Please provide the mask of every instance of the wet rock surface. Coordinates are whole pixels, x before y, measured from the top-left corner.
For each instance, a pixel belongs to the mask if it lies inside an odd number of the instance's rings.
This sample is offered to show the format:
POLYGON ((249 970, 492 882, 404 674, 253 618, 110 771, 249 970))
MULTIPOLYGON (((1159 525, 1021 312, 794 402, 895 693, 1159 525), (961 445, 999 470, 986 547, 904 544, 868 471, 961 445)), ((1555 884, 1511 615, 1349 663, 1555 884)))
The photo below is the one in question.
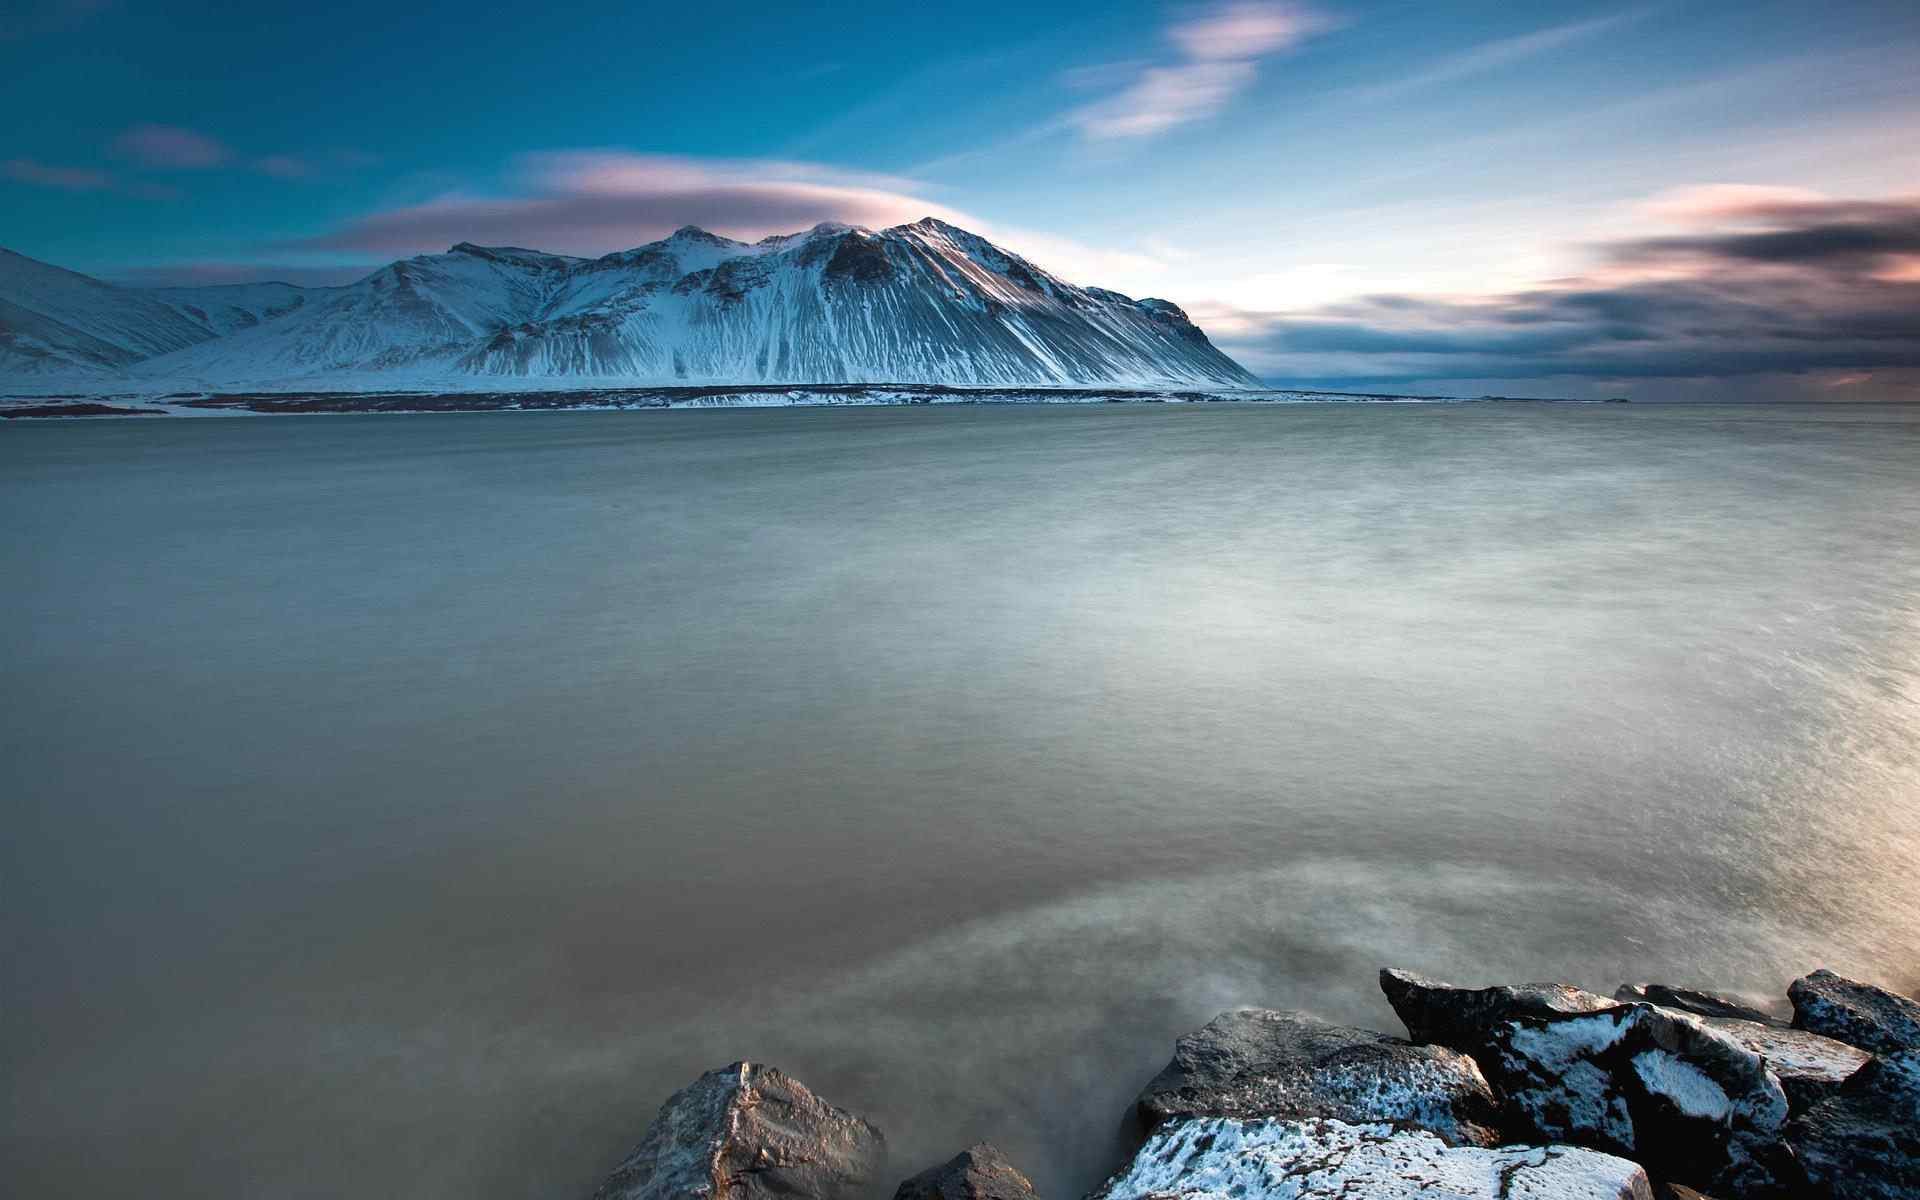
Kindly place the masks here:
POLYGON ((896 1191, 894 1200, 1037 1200, 1033 1183, 990 1143, 978 1143, 943 1164, 928 1169, 903 1182, 896 1191))
POLYGON ((1827 1098, 1839 1089, 1845 1080, 1867 1063, 1871 1056, 1857 1048, 1814 1033, 1730 1018, 1700 1017, 1702 1024, 1733 1039, 1761 1057, 1780 1083, 1788 1099, 1790 1111, 1796 1114, 1827 1098))
POLYGON ((1788 990, 1795 1012, 1792 1027, 1813 1032, 1878 1054, 1920 1049, 1920 1003, 1907 997, 1821 969, 1794 982, 1788 990))
POLYGON ((867 1195, 884 1162, 884 1142, 875 1126, 819 1098, 799 1082, 764 1064, 740 1062, 707 1073, 668 1099, 638 1145, 595 1193, 595 1200, 777 1200, 860 1200, 867 1195))
POLYGON ((1488 1049, 1487 1033, 1499 1023, 1517 1017, 1539 1017, 1600 1011, 1616 1007, 1616 1001, 1562 983, 1531 983, 1470 988, 1441 983, 1404 970, 1382 969, 1379 980, 1383 992, 1415 1042, 1437 1044, 1475 1055, 1488 1049))
POLYGON ((1468 1200, 1530 1197, 1534 1200, 1651 1200, 1653 1193, 1646 1172, 1633 1162, 1595 1151, 1564 1146, 1483 1148, 1449 1146, 1430 1132, 1325 1119, 1299 1121, 1204 1119, 1171 1123, 1153 1136, 1128 1167, 1097 1191, 1093 1200, 1144 1200, 1148 1197, 1188 1200, 1283 1200, 1433 1198, 1468 1200))
POLYGON ((1612 996, 1619 1003, 1650 1003, 1666 1009, 1685 1012, 1704 1017, 1737 1019, 1784 1028, 1788 1027, 1788 1022, 1768 1013, 1715 993, 1654 983, 1642 984, 1623 984, 1612 996))
POLYGON ((1670 1013, 1687 1015, 1728 1036, 1762 1057, 1778 1078, 1788 1098, 1790 1109, 1795 1114, 1826 1098, 1867 1061, 1868 1055, 1856 1047, 1804 1030, 1795 1030, 1784 1020, 1718 994, 1657 984, 1623 985, 1613 996, 1620 1003, 1648 1003, 1670 1013))
POLYGON ((1536 1138, 1594 1146, 1630 1156, 1658 1177, 1691 1186, 1766 1196, 1792 1179, 1791 1157, 1779 1143, 1789 1112, 1785 1091, 1758 1054, 1695 1018, 1636 1003, 1593 1013, 1519 1018, 1501 1023, 1491 1032, 1492 1053, 1481 1062, 1514 1117, 1536 1138))
POLYGON ((1137 1117, 1148 1132, 1173 1119, 1212 1117, 1334 1118, 1352 1122, 1385 1122, 1427 1130, 1456 1145, 1495 1145, 1495 1100, 1477 1064, 1465 1054, 1440 1046, 1418 1046, 1376 1032, 1329 1024, 1301 1013, 1263 1009, 1241 1009, 1224 1013, 1200 1030, 1179 1038, 1172 1061, 1147 1085, 1136 1102, 1137 1117))
POLYGON ((1809 1195, 1845 1200, 1907 1200, 1920 1195, 1920 1052, 1904 1051, 1873 1059, 1850 1079, 1834 1095, 1795 1119, 1785 1132, 1807 1180, 1809 1195))

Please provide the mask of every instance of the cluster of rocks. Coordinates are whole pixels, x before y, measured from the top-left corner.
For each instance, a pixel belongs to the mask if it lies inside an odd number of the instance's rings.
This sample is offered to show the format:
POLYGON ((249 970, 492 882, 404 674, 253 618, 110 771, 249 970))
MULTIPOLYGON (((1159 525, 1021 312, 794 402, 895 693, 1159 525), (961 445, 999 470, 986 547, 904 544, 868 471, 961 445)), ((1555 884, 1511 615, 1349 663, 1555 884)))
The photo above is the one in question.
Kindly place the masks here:
MULTIPOLYGON (((1173 1059, 1142 1091, 1128 1116, 1139 1152, 1089 1200, 1382 1200, 1393 1196, 1537 1200, 1689 1200, 1709 1193, 1724 1200, 1893 1200, 1920 1197, 1920 1003, 1822 970, 1793 983, 1791 1023, 1711 993, 1652 984, 1623 986, 1610 998, 1559 983, 1463 988, 1388 969, 1379 981, 1410 1039, 1329 1024, 1298 1012, 1236 1009, 1177 1041, 1173 1059)), ((737 1063, 705 1075, 669 1099, 641 1142, 598 1191, 596 1200, 867 1200, 887 1162, 881 1132, 766 1065, 737 1063)), ((992 1145, 980 1144, 899 1184, 893 1200, 1037 1200, 1032 1183, 992 1145)))

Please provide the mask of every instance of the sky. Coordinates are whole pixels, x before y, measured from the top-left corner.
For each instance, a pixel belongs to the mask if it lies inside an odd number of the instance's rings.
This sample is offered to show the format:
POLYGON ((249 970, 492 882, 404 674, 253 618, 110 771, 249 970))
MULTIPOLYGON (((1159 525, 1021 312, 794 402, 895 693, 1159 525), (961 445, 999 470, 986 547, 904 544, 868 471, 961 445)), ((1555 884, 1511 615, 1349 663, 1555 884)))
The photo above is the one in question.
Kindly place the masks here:
POLYGON ((661 4, 560 0, 538 6, 216 3, 175 0, 0 0, 0 246, 120 283, 347 282, 388 261, 466 241, 593 255, 642 244, 689 223, 748 239, 834 220, 879 227, 934 214, 986 235, 1074 282, 1174 300, 1254 372, 1282 385, 1463 394, 1920 400, 1920 5, 1910 0, 1678 0, 1641 4, 1232 0, 1192 3, 661 4))

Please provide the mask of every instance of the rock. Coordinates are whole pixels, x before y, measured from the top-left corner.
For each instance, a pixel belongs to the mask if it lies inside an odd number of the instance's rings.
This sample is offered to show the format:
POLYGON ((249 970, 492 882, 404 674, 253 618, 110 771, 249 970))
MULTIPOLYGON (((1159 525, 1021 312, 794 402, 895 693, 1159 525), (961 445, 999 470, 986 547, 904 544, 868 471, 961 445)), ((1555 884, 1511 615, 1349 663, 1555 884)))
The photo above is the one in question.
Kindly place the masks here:
POLYGON ((1728 1036, 1763 1058, 1768 1069, 1777 1077, 1787 1097, 1791 1113, 1798 1114, 1833 1095, 1847 1079, 1869 1061, 1871 1055, 1853 1046, 1810 1032, 1724 1017, 1700 1017, 1701 1024, 1728 1036))
POLYGON ((1645 1170, 1632 1162, 1599 1152, 1563 1146, 1486 1148, 1449 1146, 1432 1133, 1376 1123, 1353 1124, 1327 1118, 1300 1121, 1202 1119, 1169 1123, 1151 1138, 1129 1166, 1095 1194, 1094 1200, 1331 1200, 1481 1200, 1653 1200, 1645 1170))
POLYGON ((1856 1048, 1808 1031, 1796 1030, 1778 1018, 1713 993, 1656 984, 1624 985, 1614 993, 1615 1001, 1649 1003, 1667 1011, 1689 1014, 1762 1056, 1778 1078, 1788 1098, 1791 1112, 1797 1113, 1830 1096, 1842 1082, 1866 1062, 1868 1055, 1856 1048))
POLYGON ((945 1163, 928 1169, 902 1183, 895 1193, 895 1200, 1038 1200, 1030 1180, 1009 1162, 997 1148, 987 1143, 978 1143, 945 1163))
POLYGON ((1795 981, 1788 991, 1795 1010, 1792 1027, 1813 1032, 1877 1054, 1920 1049, 1920 1003, 1892 992, 1852 980, 1823 969, 1795 981))
POLYGON ((1655 1200, 1713 1200, 1713 1198, 1685 1185, 1656 1183, 1654 1187, 1655 1200))
POLYGON ((1614 1001, 1566 984, 1538 983, 1480 988, 1464 988, 1433 981, 1405 971, 1383 968, 1379 981, 1383 992, 1415 1042, 1443 1045, 1473 1055, 1486 1049, 1486 1032, 1500 1022, 1516 1017, 1595 1012, 1617 1007, 1614 1001))
POLYGON ((1788 1028, 1788 1022, 1759 1010, 1713 993, 1658 984, 1624 984, 1614 993, 1613 1000, 1624 1003, 1650 1003, 1666 1009, 1681 1011, 1704 1017, 1738 1019, 1781 1028, 1788 1028))
POLYGON ((882 1136, 873 1125, 818 1098, 801 1083, 766 1065, 739 1062, 703 1075, 667 1100, 636 1149, 616 1168, 594 1196, 598 1200, 853 1200, 868 1193, 885 1156, 882 1136))
POLYGON ((1531 1136, 1550 1141, 1568 1141, 1631 1156, 1660 1179, 1755 1197, 1776 1192, 1794 1177, 1790 1155, 1778 1143, 1789 1112, 1785 1092, 1760 1055, 1697 1018, 1635 1003, 1590 1013, 1517 1018, 1495 1025, 1482 1066, 1505 1100, 1509 1115, 1520 1120, 1531 1136))
POLYGON ((1473 1059, 1440 1046, 1417 1046, 1376 1032, 1328 1024, 1301 1013, 1249 1008, 1225 1012, 1200 1030, 1179 1038, 1172 1061, 1147 1085, 1136 1101, 1136 1113, 1148 1132, 1171 1119, 1201 1117, 1333 1118, 1356 1123, 1383 1122, 1429 1130, 1452 1144, 1494 1145, 1499 1139, 1492 1129, 1496 1108, 1493 1094, 1473 1059))
POLYGON ((1809 1182, 1811 1194, 1841 1200, 1908 1200, 1920 1195, 1920 1052, 1902 1051, 1872 1060, 1851 1078, 1833 1096, 1797 1118, 1785 1133, 1809 1182))

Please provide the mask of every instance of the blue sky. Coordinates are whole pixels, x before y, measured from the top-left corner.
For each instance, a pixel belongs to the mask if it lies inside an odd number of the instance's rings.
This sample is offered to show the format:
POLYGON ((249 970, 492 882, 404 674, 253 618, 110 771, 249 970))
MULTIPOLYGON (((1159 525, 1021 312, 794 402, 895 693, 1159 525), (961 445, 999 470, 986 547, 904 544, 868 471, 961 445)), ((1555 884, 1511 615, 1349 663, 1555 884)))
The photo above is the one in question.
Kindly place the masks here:
MULTIPOLYGON (((537 6, 225 5, 137 0, 16 0, 0 30, 0 107, 15 116, 0 134, 0 245, 116 280, 345 279, 361 268, 468 239, 593 254, 637 244, 689 222, 748 237, 836 218, 881 225, 933 212, 970 226, 1077 281, 1172 298, 1260 371, 1303 381, 1469 380, 1463 361, 1390 360, 1379 335, 1342 344, 1331 329, 1410 330, 1379 298, 1417 298, 1419 333, 1505 322, 1537 322, 1541 288, 1646 287, 1675 264, 1648 260, 1659 240, 1864 217, 1854 206, 1920 196, 1920 5, 1905 3, 1268 3, 708 5, 565 2, 537 6)), ((1894 253, 1849 267, 1847 304, 1884 310, 1908 260, 1894 253)), ((1835 370, 1902 387, 1911 363, 1882 354, 1835 370)), ((1538 356, 1488 368, 1485 380, 1543 379, 1538 356)), ((1810 286, 1835 291, 1830 259, 1810 286)))

